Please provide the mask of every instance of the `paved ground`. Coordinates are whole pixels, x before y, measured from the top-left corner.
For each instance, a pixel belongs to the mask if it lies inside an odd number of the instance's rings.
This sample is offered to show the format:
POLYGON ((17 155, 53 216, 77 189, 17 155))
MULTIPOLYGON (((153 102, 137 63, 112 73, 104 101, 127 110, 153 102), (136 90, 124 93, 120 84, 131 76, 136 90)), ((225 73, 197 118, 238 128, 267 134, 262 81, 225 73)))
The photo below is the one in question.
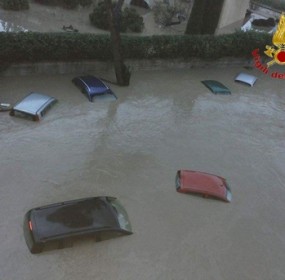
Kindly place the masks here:
MULTIPOLYGON (((209 67, 205 69, 162 71, 141 71, 133 74, 130 88, 112 87, 120 98, 115 102, 99 101, 91 103, 71 84, 69 75, 56 76, 0 77, 1 102, 14 103, 30 91, 38 91, 55 96, 59 101, 42 122, 37 123, 0 113, 0 153, 1 161, 0 176, 1 180, 0 197, 0 280, 76 280, 80 279, 113 280, 183 280, 187 279, 204 280, 285 280, 285 226, 284 222, 285 176, 285 101, 283 80, 274 80, 260 72, 250 71, 260 78, 253 88, 234 83, 233 78, 242 68, 228 68, 218 69, 209 67), (119 198, 128 211, 134 231, 133 235, 96 243, 91 240, 76 242, 72 248, 45 252, 39 255, 31 255, 26 247, 22 230, 23 215, 30 208, 60 201, 98 195, 111 195, 119 198), (231 184, 234 200, 229 204, 214 200, 180 194, 175 191, 174 182, 176 171, 181 168, 205 171, 226 177, 231 184), (199 82, 203 79, 218 79, 232 90, 232 96, 213 95, 199 82)), ((110 79, 111 73, 93 73, 110 79)))

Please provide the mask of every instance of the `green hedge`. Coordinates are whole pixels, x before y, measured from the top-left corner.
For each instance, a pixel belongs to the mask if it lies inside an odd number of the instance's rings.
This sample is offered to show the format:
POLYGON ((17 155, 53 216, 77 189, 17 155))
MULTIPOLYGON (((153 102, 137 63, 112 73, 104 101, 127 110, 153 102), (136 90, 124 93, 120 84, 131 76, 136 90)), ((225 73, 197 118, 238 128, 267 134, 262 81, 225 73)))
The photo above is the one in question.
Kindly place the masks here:
MULTIPOLYGON (((143 17, 139 15, 137 11, 133 8, 126 7, 121 11, 120 28, 120 32, 125 32, 129 31, 138 33, 142 32, 142 31, 144 27, 143 17)), ((106 30, 109 30, 108 14, 108 10, 105 1, 101 2, 100 1, 96 7, 95 7, 93 11, 89 16, 90 21, 92 25, 96 26, 98 28, 106 30)), ((113 2, 113 8, 115 8, 116 4, 117 3, 113 2)))
POLYGON ((27 0, 2 0, 1 3, 3 9, 10 10, 22 10, 29 9, 29 1, 27 0))
POLYGON ((70 9, 74 9, 78 7, 78 5, 80 5, 84 7, 86 6, 90 6, 93 2, 92 0, 33 0, 36 2, 45 5, 56 5, 64 7, 70 9))
MULTIPOLYGON (((246 32, 248 33, 239 32, 234 34, 214 36, 212 35, 194 35, 164 36, 132 36, 122 35, 122 41, 123 49, 125 58, 136 59, 151 59, 155 58, 168 59, 173 59, 180 58, 185 59, 196 58, 215 59, 228 56, 233 57, 250 57, 252 50, 258 48, 261 50, 265 49, 266 44, 271 44, 271 36, 263 33, 246 32)), ((0 64, 27 62, 58 61, 74 61, 92 59, 107 61, 112 59, 112 55, 110 45, 110 38, 108 34, 100 35, 73 33, 41 33, 24 32, 20 33, 0 33, 0 64)))

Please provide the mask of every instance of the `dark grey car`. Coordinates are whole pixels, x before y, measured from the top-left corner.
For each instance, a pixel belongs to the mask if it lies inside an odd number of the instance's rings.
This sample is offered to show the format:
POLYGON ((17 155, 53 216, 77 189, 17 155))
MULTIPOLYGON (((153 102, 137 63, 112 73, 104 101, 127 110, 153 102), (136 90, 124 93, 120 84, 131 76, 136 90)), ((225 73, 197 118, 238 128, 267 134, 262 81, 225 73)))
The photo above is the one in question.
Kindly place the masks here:
POLYGON ((40 253, 48 243, 56 243, 59 248, 64 246, 64 242, 72 237, 93 236, 99 241, 107 235, 113 237, 123 235, 128 235, 132 233, 131 225, 126 211, 117 198, 104 196, 102 197, 96 197, 86 198, 58 203, 31 209, 26 214, 24 220, 24 234, 27 245, 31 253, 40 253))

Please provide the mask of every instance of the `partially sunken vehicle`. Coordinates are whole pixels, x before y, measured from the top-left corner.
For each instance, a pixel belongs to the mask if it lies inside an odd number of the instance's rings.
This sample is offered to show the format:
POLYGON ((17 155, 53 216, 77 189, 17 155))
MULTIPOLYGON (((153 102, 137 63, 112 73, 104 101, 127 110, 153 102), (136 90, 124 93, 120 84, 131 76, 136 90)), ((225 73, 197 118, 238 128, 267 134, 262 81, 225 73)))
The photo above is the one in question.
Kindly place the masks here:
POLYGON ((14 106, 10 111, 10 115, 13 116, 17 116, 21 117, 28 118, 34 121, 38 121, 42 119, 43 117, 47 112, 57 101, 55 98, 43 94, 32 92, 14 106))
POLYGON ((111 95, 116 99, 118 99, 117 98, 113 91, 100 79, 90 75, 85 75, 87 76, 81 76, 73 78, 72 81, 76 87, 77 86, 80 89, 82 93, 86 95, 86 96, 90 102, 93 102, 93 98, 97 96, 101 96, 106 94, 111 95))
POLYGON ((248 85, 252 87, 255 83, 257 79, 258 78, 254 76, 246 73, 240 73, 236 76, 235 81, 238 82, 248 85))
POLYGON ((26 243, 31 253, 35 254, 41 252, 45 249, 63 248, 69 243, 85 236, 95 238, 95 242, 119 236, 132 234, 131 225, 126 211, 117 198, 111 197, 103 196, 101 197, 92 197, 57 203, 45 206, 34 208, 25 213, 23 229, 26 243))
POLYGON ((219 176, 203 172, 188 170, 178 170, 176 177, 176 190, 181 193, 188 193, 197 194, 201 195, 205 197, 214 197, 223 201, 230 202, 232 198, 232 194, 229 186, 225 179, 219 176))
POLYGON ((231 91, 225 86, 221 83, 215 80, 205 80, 200 82, 206 86, 206 87, 210 89, 212 93, 217 94, 231 94, 231 91))

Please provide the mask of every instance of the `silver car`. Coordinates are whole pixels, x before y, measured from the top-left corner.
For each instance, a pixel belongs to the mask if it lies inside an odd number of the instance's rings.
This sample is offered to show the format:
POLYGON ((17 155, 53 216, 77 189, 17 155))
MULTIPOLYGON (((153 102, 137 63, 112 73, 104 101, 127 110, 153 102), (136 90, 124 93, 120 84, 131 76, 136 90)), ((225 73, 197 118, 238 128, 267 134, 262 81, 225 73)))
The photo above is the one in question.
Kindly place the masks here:
POLYGON ((26 117, 31 119, 35 121, 39 121, 52 106, 52 105, 56 103, 57 101, 55 98, 45 95, 38 93, 32 92, 19 102, 11 109, 10 114, 11 116, 15 116, 26 117))

